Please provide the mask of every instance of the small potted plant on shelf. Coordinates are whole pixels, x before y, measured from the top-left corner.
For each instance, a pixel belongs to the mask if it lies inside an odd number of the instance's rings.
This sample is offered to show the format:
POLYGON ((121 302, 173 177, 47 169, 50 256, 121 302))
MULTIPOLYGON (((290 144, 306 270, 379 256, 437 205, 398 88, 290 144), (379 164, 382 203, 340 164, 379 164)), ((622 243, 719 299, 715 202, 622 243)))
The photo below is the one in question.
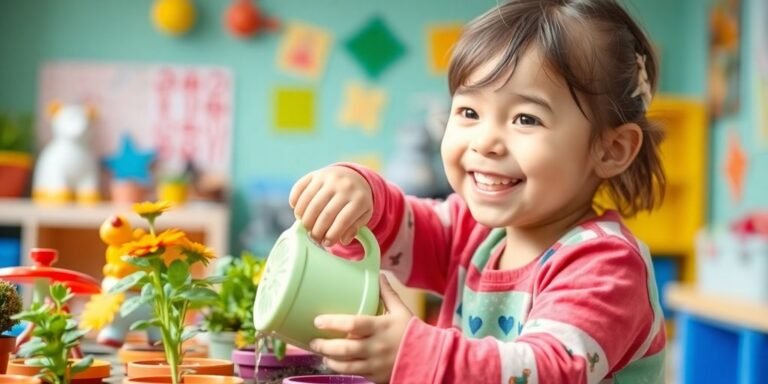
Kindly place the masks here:
POLYGON ((222 277, 222 282, 218 291, 218 299, 204 310, 203 327, 209 334, 209 356, 213 358, 230 359, 236 346, 236 336, 246 328, 252 316, 252 309, 256 294, 257 287, 264 269, 265 260, 257 258, 248 252, 243 252, 239 258, 228 256, 217 260, 216 275, 222 277))
POLYGON ((0 113, 0 177, 3 181, 0 185, 0 197, 7 197, 18 198, 23 196, 26 190, 31 172, 32 166, 31 146, 32 118, 29 114, 13 117, 6 113, 0 113))
POLYGON ((133 241, 127 242, 122 248, 123 260, 137 267, 137 271, 123 278, 109 290, 109 294, 120 294, 134 287, 141 287, 141 294, 126 300, 122 304, 121 314, 125 316, 146 302, 153 308, 153 317, 148 320, 140 320, 132 325, 131 330, 144 329, 151 326, 159 327, 165 358, 161 361, 136 361, 128 363, 127 374, 130 378, 154 376, 170 376, 170 381, 175 384, 181 382, 181 372, 193 371, 197 373, 230 376, 234 373, 231 361, 210 359, 188 359, 183 357, 182 343, 198 334, 197 327, 185 325, 188 311, 208 305, 219 299, 212 286, 220 281, 220 277, 194 278, 190 271, 199 264, 205 267, 214 256, 213 251, 204 245, 189 240, 184 232, 177 229, 169 229, 158 233, 154 221, 172 206, 169 202, 154 203, 147 202, 134 205, 134 211, 148 222, 148 233, 133 241))
POLYGON ((5 374, 10 354, 14 351, 16 338, 12 336, 6 336, 2 334, 8 331, 19 321, 12 318, 22 310, 22 301, 14 285, 3 280, 0 280, 0 374, 5 374))
POLYGON ((92 356, 88 356, 82 359, 70 359, 72 349, 79 345, 81 338, 89 331, 85 330, 79 330, 77 322, 73 320, 65 305, 73 296, 71 290, 61 283, 55 283, 49 287, 49 298, 43 302, 34 302, 28 310, 14 315, 12 319, 25 321, 34 326, 33 338, 20 347, 18 354, 28 359, 13 359, 8 366, 8 374, 31 376, 38 376, 48 383, 53 384, 84 383, 99 382, 110 375, 110 365, 107 361, 94 360, 92 356))

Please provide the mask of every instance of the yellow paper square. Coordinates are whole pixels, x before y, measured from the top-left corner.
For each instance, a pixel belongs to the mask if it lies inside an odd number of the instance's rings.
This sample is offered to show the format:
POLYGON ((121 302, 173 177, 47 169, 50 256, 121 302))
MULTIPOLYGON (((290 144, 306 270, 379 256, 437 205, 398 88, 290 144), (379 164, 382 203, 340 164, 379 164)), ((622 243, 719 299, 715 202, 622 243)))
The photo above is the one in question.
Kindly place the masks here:
POLYGON ((448 68, 452 51, 462 32, 462 24, 446 24, 433 26, 428 28, 427 34, 429 57, 429 64, 431 72, 435 74, 442 74, 446 73, 448 68))
POLYGON ((274 127, 278 132, 307 133, 314 131, 315 121, 315 97, 313 89, 301 88, 295 88, 279 87, 275 89, 274 98, 275 107, 274 114, 274 127))
POLYGON ((363 129, 367 133, 372 135, 377 133, 380 125, 382 111, 387 101, 387 95, 383 88, 368 87, 361 83, 353 82, 348 84, 345 90, 345 98, 344 103, 340 111, 339 120, 343 126, 351 126, 363 129))
POLYGON ((298 23, 294 23, 288 25, 280 47, 277 58, 277 66, 283 71, 289 73, 314 79, 318 78, 324 70, 332 42, 331 34, 325 29, 298 23))

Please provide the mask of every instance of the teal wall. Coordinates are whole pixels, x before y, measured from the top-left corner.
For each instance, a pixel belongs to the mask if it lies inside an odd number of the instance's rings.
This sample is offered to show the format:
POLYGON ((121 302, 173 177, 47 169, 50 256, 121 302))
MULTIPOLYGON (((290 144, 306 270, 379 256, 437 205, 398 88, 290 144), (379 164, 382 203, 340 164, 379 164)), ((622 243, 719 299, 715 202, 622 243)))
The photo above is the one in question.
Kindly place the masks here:
POLYGON ((738 114, 717 122, 712 128, 712 148, 711 217, 713 224, 721 225, 761 208, 765 210, 768 206, 768 138, 759 138, 758 127, 760 110, 768 107, 768 105, 759 105, 755 96, 757 91, 757 56, 753 47, 755 34, 750 32, 757 22, 764 23, 768 22, 768 5, 763 5, 763 15, 759 15, 755 12, 757 0, 749 0, 742 6, 742 52, 740 88, 741 109, 738 114), (736 131, 749 160, 747 172, 745 179, 743 197, 741 201, 736 201, 731 198, 723 169, 727 153, 729 133, 730 129, 736 131))
MULTIPOLYGON (((269 34, 247 41, 233 39, 222 29, 221 14, 230 1, 198 0, 199 21, 193 33, 181 39, 168 38, 155 32, 148 19, 151 0, 67 0, 3 0, 0 4, 0 111, 30 112, 35 110, 38 68, 47 60, 55 59, 220 65, 231 68, 235 78, 235 105, 232 179, 234 188, 233 235, 241 230, 247 220, 245 194, 249 183, 262 178, 294 179, 306 171, 351 155, 375 152, 385 158, 394 147, 394 130, 419 118, 423 112, 414 95, 432 94, 442 97, 447 95, 444 77, 428 74, 425 55, 425 24, 432 22, 464 22, 495 4, 497 0, 394 0, 382 1, 322 0, 263 0, 259 2, 266 11, 286 22, 299 21, 327 28, 333 32, 335 40, 325 76, 315 82, 296 78, 279 72, 274 65, 279 34, 269 34), (405 44, 407 53, 403 60, 385 72, 378 84, 389 91, 390 100, 382 119, 382 130, 378 136, 369 136, 359 130, 339 128, 336 120, 344 86, 348 80, 366 80, 364 73, 341 46, 345 38, 360 28, 374 14, 381 15, 405 44), (272 88, 279 85, 297 85, 315 87, 318 93, 317 132, 311 135, 280 136, 272 133, 272 88)), ((706 76, 708 7, 698 0, 623 0, 645 26, 661 52, 662 71, 660 87, 661 92, 685 95, 703 99, 706 91, 706 76)), ((768 167, 767 151, 758 149, 752 141, 755 106, 745 102, 742 113, 735 119, 749 151, 754 157, 744 201, 737 205, 731 203, 724 183, 712 181, 711 209, 714 220, 724 220, 749 208, 765 203, 765 179, 757 176, 768 167)), ((713 127, 713 180, 719 177, 725 142, 725 128, 713 127)), ((751 59, 746 49, 745 71, 750 72, 751 59)), ((750 88, 745 86, 743 100, 750 100, 750 88)), ((747 75, 742 80, 746 86, 752 83, 747 75)))

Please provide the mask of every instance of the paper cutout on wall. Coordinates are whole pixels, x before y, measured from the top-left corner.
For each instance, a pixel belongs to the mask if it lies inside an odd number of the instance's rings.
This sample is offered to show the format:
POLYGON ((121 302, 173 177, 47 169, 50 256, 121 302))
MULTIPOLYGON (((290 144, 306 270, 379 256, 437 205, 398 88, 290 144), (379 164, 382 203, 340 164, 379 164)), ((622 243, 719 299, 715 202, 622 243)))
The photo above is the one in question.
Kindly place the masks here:
POLYGON ((132 138, 127 134, 123 134, 121 141, 120 149, 105 159, 107 166, 111 170, 113 178, 117 180, 132 181, 146 185, 150 183, 150 166, 156 154, 152 151, 143 151, 137 148, 132 138))
POLYGON ((462 24, 446 24, 428 27, 427 31, 428 51, 428 59, 430 71, 434 74, 443 74, 447 72, 448 66, 450 61, 451 53, 455 44, 458 40, 462 31, 462 24))
POLYGON ((753 52, 757 63, 756 107, 758 111, 757 121, 758 135, 762 148, 768 148, 768 108, 765 108, 768 102, 768 6, 765 2, 757 1, 751 5, 755 8, 751 13, 752 20, 748 23, 752 26, 752 39, 754 46, 753 52))
POLYGON ((364 69, 368 76, 374 79, 378 78, 382 72, 388 68, 405 54, 405 48, 403 44, 394 34, 382 19, 378 17, 374 17, 359 31, 352 36, 345 44, 347 49, 350 53, 364 69))
POLYGON ((387 96, 384 90, 380 88, 367 87, 359 83, 350 83, 345 90, 344 103, 340 112, 339 121, 344 126, 356 126, 361 128, 367 133, 372 135, 378 132, 380 125, 382 110, 387 101, 387 96))
POLYGON ((365 153, 359 154, 345 156, 345 157, 339 160, 342 162, 349 162, 359 164, 368 168, 376 172, 381 172, 383 164, 381 155, 376 153, 365 153))
POLYGON ((314 131, 315 125, 315 92, 311 89, 305 88, 283 87, 277 87, 274 92, 274 127, 278 132, 287 133, 310 133, 314 131))
POLYGON ((47 123, 45 107, 52 99, 67 102, 88 102, 98 111, 91 142, 95 154, 101 158, 118 151, 123 135, 130 135, 137 147, 156 152, 158 168, 179 166, 190 163, 202 174, 227 180, 231 174, 230 170, 233 75, 224 67, 107 63, 65 62, 45 64, 40 74, 37 137, 40 144, 46 143, 51 137, 50 127, 47 123))
POLYGON ((731 129, 728 140, 728 146, 725 160, 724 169, 730 192, 733 201, 737 202, 741 201, 743 193, 745 179, 748 166, 748 157, 744 150, 739 136, 735 129, 731 129))
POLYGON ((278 63, 278 68, 285 72, 315 79, 319 77, 323 72, 325 68, 332 43, 332 38, 330 33, 324 29, 312 26, 295 23, 288 26, 283 38, 277 57, 278 63))

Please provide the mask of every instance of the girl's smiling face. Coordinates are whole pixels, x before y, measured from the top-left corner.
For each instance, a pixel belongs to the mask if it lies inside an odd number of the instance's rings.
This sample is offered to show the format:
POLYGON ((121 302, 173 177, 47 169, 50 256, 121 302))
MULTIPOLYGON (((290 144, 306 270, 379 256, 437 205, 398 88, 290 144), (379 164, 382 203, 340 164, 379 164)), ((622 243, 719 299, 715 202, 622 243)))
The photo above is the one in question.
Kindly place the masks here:
POLYGON ((577 105, 563 79, 547 68, 536 48, 529 48, 520 58, 511 76, 498 76, 498 80, 481 88, 472 88, 473 84, 486 77, 496 66, 496 61, 490 61, 481 66, 468 78, 467 85, 458 88, 453 97, 451 113, 441 147, 442 158, 448 180, 455 191, 463 197, 476 220, 489 227, 532 227, 549 223, 573 213, 591 207, 593 195, 601 180, 594 173, 596 164, 591 151, 591 125, 577 105))

